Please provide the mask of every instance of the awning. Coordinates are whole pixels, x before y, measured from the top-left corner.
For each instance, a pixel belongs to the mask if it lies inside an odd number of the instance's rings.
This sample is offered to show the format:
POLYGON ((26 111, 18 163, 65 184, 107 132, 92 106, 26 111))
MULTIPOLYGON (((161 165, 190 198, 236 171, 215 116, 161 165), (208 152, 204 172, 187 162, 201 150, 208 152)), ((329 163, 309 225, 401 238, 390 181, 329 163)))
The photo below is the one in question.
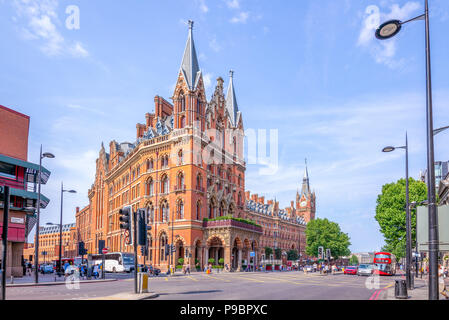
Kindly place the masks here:
MULTIPOLYGON (((3 155, 0 154, 0 162, 3 162, 21 167, 27 168, 27 182, 33 183, 37 182, 37 177, 39 170, 39 165, 14 158, 3 155)), ((41 183, 44 184, 47 182, 50 176, 51 172, 44 167, 42 165, 41 170, 41 183)))

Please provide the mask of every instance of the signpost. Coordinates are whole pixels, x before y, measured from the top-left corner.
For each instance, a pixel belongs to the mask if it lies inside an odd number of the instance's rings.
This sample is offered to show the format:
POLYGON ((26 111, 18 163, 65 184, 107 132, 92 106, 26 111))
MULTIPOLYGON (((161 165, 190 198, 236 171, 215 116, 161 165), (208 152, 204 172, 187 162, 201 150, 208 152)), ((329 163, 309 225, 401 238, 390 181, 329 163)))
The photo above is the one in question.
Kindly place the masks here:
POLYGON ((107 247, 106 247, 102 249, 102 255, 103 253, 102 260, 102 279, 105 279, 105 254, 107 254, 109 250, 108 249, 107 247))

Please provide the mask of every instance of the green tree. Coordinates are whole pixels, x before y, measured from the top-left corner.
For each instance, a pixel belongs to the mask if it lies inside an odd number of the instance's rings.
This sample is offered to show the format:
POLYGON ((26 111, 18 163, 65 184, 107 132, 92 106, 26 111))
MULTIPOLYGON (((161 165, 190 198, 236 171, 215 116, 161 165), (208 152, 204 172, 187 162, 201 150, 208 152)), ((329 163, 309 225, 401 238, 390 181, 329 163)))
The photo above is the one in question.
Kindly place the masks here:
POLYGON ((179 266, 180 265, 184 265, 184 258, 179 258, 178 261, 179 266))
POLYGON ((281 260, 282 250, 279 248, 277 248, 274 250, 275 254, 275 259, 279 260, 280 258, 281 260))
MULTIPOLYGON (((405 257, 406 237, 406 182, 404 178, 397 182, 384 185, 382 188, 382 192, 377 199, 376 213, 375 218, 379 224, 380 230, 384 237, 385 245, 383 250, 393 253, 398 259, 405 257)), ((427 199, 427 188, 426 183, 409 178, 409 199, 410 203, 414 201, 418 203, 427 199)), ((411 221, 412 243, 415 243, 416 214, 411 213, 411 221)))
POLYGON ((306 229, 306 255, 317 257, 318 255, 318 249, 321 245, 325 250, 330 248, 332 257, 337 258, 342 256, 346 256, 350 254, 349 246, 351 245, 349 235, 342 232, 338 224, 327 219, 316 219, 309 222, 306 229))
POLYGON ((273 249, 269 247, 265 247, 265 255, 266 259, 269 259, 271 254, 273 254, 273 249))
POLYGON ((352 255, 349 261, 350 264, 353 265, 358 265, 359 262, 357 256, 353 255, 352 255))
POLYGON ((290 261, 294 261, 298 260, 298 254, 297 250, 291 249, 293 250, 288 251, 287 255, 288 257, 287 259, 290 261))

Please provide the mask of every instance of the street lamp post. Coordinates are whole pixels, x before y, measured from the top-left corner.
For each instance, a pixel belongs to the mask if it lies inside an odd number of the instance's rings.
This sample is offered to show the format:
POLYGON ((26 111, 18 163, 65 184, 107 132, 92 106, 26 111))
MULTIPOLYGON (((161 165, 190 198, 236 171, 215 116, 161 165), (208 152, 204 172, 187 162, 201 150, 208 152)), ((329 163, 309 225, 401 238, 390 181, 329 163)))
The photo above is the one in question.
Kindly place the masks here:
POLYGON ((398 149, 405 149, 406 155, 405 159, 406 163, 405 162, 406 178, 406 281, 408 289, 413 289, 413 283, 412 285, 413 280, 411 276, 411 265, 412 257, 411 242, 412 244, 411 235, 411 220, 410 213, 409 190, 409 184, 408 161, 408 136, 406 133, 406 145, 401 147, 385 147, 382 152, 392 152, 398 149))
POLYGON ((58 270, 61 276, 62 268, 62 232, 63 226, 62 222, 63 216, 63 193, 65 192, 72 193, 76 193, 76 191, 74 190, 64 190, 63 186, 63 182, 61 182, 61 201, 60 220, 60 230, 59 249, 59 270, 58 270))
POLYGON ((427 180, 429 207, 429 300, 439 300, 438 285, 438 264, 439 240, 437 220, 437 216, 435 180, 434 147, 433 113, 432 98, 431 67, 430 46, 429 13, 428 0, 425 0, 425 13, 419 16, 404 22, 397 20, 391 20, 384 23, 377 29, 375 34, 378 39, 383 40, 388 39, 398 34, 404 24, 412 21, 425 20, 426 62, 426 98, 427 132, 427 180))
MULTIPOLYGON (((418 263, 418 254, 419 256, 418 247, 418 222, 417 211, 416 212, 416 216, 415 235, 416 239, 415 244, 415 275, 417 279, 418 277, 418 272, 419 268, 418 263)), ((410 208, 412 209, 416 209, 417 210, 417 206, 422 205, 427 205, 428 203, 428 201, 426 200, 419 203, 419 204, 415 201, 414 201, 410 204, 410 208)), ((422 278, 422 274, 421 272, 421 276, 422 278)))
POLYGON ((41 188, 41 181, 42 163, 42 159, 45 158, 55 158, 54 154, 48 153, 42 153, 42 146, 41 144, 40 151, 39 169, 38 174, 38 190, 37 211, 37 221, 36 225, 35 244, 35 281, 36 285, 38 283, 39 251, 39 231, 40 227, 39 224, 40 220, 40 216, 41 188))

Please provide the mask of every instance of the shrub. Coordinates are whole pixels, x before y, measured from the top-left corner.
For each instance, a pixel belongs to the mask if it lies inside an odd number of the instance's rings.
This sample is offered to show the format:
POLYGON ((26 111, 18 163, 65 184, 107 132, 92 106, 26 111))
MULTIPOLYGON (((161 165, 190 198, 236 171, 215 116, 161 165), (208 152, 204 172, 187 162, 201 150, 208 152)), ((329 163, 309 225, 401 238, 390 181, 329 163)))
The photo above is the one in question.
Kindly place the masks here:
POLYGON ((208 258, 208 262, 211 264, 214 264, 215 263, 215 259, 214 258, 210 258, 209 260, 208 258))
POLYGON ((219 264, 222 265, 224 264, 224 258, 220 258, 219 260, 219 264))
POLYGON ((184 258, 179 258, 178 261, 179 266, 180 265, 184 265, 184 258))

